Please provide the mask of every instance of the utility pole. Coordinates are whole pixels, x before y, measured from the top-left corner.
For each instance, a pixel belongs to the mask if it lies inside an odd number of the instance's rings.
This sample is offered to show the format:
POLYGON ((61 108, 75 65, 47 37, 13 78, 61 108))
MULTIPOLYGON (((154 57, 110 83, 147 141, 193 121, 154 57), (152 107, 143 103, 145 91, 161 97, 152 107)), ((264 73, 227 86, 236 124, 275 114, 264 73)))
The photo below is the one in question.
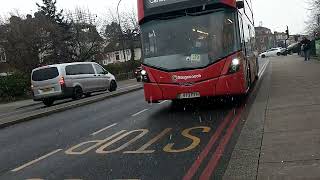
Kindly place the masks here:
POLYGON ((119 12, 119 6, 122 0, 119 0, 117 7, 117 14, 118 18, 119 30, 121 34, 121 41, 123 53, 125 61, 126 62, 127 61, 125 51, 124 42, 124 38, 121 26, 121 22, 119 12))
POLYGON ((289 27, 287 25, 287 28, 285 32, 286 32, 287 37, 285 41, 285 48, 287 48, 287 40, 289 39, 290 35, 289 31, 289 27))

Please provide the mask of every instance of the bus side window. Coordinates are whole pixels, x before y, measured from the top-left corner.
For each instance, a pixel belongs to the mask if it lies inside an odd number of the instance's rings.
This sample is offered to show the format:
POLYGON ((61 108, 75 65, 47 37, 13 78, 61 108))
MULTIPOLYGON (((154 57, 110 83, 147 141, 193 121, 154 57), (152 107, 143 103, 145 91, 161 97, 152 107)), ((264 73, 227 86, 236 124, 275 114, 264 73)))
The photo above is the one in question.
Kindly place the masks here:
POLYGON ((244 52, 245 50, 244 35, 243 26, 243 21, 240 14, 238 14, 239 20, 239 29, 240 37, 241 47, 244 52))

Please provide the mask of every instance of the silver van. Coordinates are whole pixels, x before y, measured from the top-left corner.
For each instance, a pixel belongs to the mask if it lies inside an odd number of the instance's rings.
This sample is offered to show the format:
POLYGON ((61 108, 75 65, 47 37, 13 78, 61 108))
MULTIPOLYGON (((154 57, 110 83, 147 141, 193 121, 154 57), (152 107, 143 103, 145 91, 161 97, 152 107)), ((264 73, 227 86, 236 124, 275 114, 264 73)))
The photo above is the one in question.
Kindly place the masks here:
POLYGON ((79 99, 83 97, 83 95, 90 96, 92 92, 107 91, 105 90, 114 91, 117 89, 117 83, 115 77, 101 66, 99 64, 92 62, 81 62, 79 63, 71 63, 51 65, 46 66, 34 69, 31 75, 31 84, 33 95, 33 99, 36 101, 41 101, 47 106, 51 106, 55 100, 67 98, 79 99))

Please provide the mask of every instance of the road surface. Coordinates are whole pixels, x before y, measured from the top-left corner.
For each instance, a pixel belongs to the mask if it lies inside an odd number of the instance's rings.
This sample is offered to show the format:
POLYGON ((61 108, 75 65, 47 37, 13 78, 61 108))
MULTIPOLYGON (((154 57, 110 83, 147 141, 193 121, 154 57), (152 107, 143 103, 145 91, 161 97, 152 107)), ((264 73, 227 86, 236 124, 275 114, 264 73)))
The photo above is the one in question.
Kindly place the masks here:
MULTIPOLYGON (((143 97, 143 90, 141 90, 92 104, 54 114, 47 117, 11 126, 0 130, 0 179, 8 180, 13 179, 53 179, 92 179, 96 180, 115 179, 165 180, 178 179, 202 179, 221 178, 225 170, 243 121, 240 117, 250 106, 250 102, 245 101, 236 106, 230 103, 218 102, 211 104, 204 103, 188 105, 183 108, 174 108, 170 101, 165 101, 160 104, 147 104, 143 97)), ((268 60, 259 60, 261 78, 267 66, 268 60)))

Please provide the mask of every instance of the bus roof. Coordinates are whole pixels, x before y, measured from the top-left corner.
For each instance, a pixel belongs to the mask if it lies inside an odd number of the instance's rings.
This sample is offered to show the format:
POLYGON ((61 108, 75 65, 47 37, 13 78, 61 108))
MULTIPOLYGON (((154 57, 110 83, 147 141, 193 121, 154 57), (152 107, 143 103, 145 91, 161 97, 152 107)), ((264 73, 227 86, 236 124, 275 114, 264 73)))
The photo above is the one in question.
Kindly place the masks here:
POLYGON ((236 4, 237 0, 138 0, 138 12, 139 22, 140 22, 146 17, 163 13, 166 13, 183 9, 195 7, 200 7, 204 5, 210 5, 214 4, 227 6, 231 7, 236 8, 236 4))

